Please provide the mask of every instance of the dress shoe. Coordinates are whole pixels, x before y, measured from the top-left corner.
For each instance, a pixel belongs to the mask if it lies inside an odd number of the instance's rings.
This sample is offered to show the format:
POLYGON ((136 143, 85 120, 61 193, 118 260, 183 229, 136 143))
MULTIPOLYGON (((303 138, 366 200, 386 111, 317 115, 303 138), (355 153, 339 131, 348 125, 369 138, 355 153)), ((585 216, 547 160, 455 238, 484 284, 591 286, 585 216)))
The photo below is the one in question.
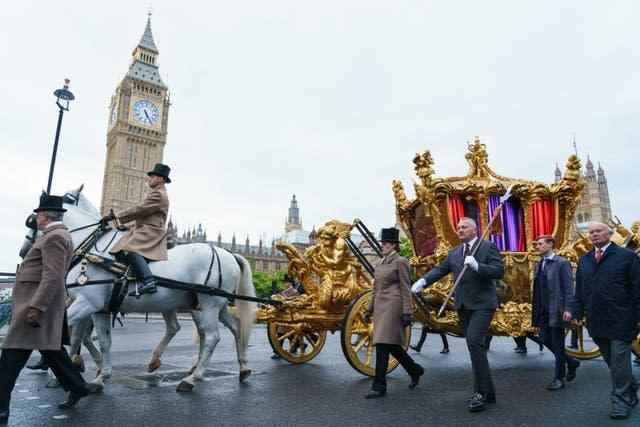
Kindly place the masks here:
MULTIPOLYGON (((485 402, 488 404, 495 404, 496 402, 496 398, 495 393, 491 393, 487 394, 483 394, 485 402)), ((471 402, 471 401, 473 398, 473 396, 467 400, 467 403, 471 402)))
POLYGON ((420 378, 423 374, 424 376, 424 370, 421 366, 420 368, 420 370, 417 374, 411 375, 411 382, 409 386, 409 389, 413 389, 419 384, 420 378))
POLYGON ((416 352, 419 353, 421 352, 421 348, 420 348, 416 346, 410 345, 409 347, 416 352))
POLYGON ((486 400, 484 396, 480 393, 476 393, 469 399, 468 406, 468 410, 471 412, 479 412, 485 410, 486 406, 486 400))
POLYGON ((450 352, 449 348, 443 348, 440 353, 443 354, 448 354, 450 352))
POLYGON ((277 360, 281 359, 281 356, 277 355, 279 354, 274 353, 270 358, 273 360, 277 360))
POLYGON ((547 390, 552 391, 559 390, 565 387, 564 383, 562 380, 558 379, 555 379, 545 387, 547 390))
POLYGON ((520 347, 516 347, 515 349, 514 347, 514 352, 520 354, 527 354, 527 349, 525 348, 520 347))
POLYGON ((40 360, 34 364, 28 365, 26 367, 31 370, 39 370, 46 371, 48 370, 48 366, 42 357, 40 360))
POLYGON ((86 396, 88 394, 78 394, 71 392, 68 395, 67 400, 63 402, 58 405, 58 408, 64 410, 73 408, 80 400, 82 398, 86 396))
POLYGON ((612 419, 621 420, 629 418, 631 412, 631 408, 625 408, 619 407, 621 408, 616 408, 611 411, 610 414, 610 418, 612 419))
POLYGON ((7 409, 8 410, 0 411, 0 425, 6 424, 8 423, 9 415, 9 410, 7 409))
POLYGON ((386 391, 383 391, 371 390, 365 395, 365 399, 372 399, 385 397, 386 393, 386 391))
POLYGON ((580 362, 576 361, 576 362, 573 366, 569 366, 568 371, 566 377, 566 381, 568 382, 572 382, 576 377, 576 372, 577 370, 580 366, 580 362))

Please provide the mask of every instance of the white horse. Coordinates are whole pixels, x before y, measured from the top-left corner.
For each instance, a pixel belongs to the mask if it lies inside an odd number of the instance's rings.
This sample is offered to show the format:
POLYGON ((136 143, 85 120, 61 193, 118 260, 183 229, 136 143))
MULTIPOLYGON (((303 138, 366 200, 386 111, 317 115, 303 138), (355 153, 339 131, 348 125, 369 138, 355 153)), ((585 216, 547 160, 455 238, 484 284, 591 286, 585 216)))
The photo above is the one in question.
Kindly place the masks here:
MULTIPOLYGON (((202 294, 198 294, 198 308, 194 309, 192 295, 188 292, 171 289, 160 286, 157 293, 125 298, 118 311, 125 313, 162 313, 167 325, 166 335, 154 350, 150 368, 159 366, 162 353, 179 328, 177 321, 177 311, 191 312, 197 330, 200 348, 197 361, 189 373, 177 387, 177 391, 192 391, 196 381, 201 380, 213 352, 220 338, 218 327, 219 320, 229 328, 235 338, 237 355, 240 368, 240 381, 246 379, 252 371, 247 366, 247 347, 255 319, 256 303, 236 299, 238 319, 228 311, 228 300, 224 297, 202 294)), ((207 244, 179 245, 169 251, 169 260, 150 263, 150 267, 154 275, 182 282, 201 284, 242 296, 255 297, 250 265, 246 259, 220 248, 215 249, 215 261, 212 266, 213 249, 207 244)), ((76 340, 81 339, 89 317, 106 309, 110 299, 113 283, 70 287, 69 294, 75 299, 67 311, 69 326, 77 327, 76 340)), ((65 197, 64 224, 69 228, 75 248, 98 227, 81 228, 99 221, 100 216, 80 190, 70 193, 72 198, 65 197)), ((108 315, 97 315, 93 317, 102 352, 103 362, 102 376, 111 375, 110 347, 111 343, 110 325, 108 315)), ((103 235, 90 250, 91 254, 113 259, 108 251, 123 234, 115 229, 103 235)), ((85 273, 90 282, 116 278, 112 274, 89 262, 85 273)), ((67 285, 75 284, 81 273, 81 265, 77 264, 67 274, 67 285)))

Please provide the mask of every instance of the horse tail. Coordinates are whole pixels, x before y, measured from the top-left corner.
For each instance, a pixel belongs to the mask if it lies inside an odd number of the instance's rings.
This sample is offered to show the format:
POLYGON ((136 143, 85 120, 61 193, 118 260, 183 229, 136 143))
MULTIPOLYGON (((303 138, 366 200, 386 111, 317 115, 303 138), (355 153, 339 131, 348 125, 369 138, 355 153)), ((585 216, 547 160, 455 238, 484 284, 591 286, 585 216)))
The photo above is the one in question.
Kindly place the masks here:
MULTIPOLYGON (((256 314, 257 310, 256 303, 239 299, 235 299, 235 303, 238 309, 238 314, 240 334, 240 343, 244 353, 246 354, 252 329, 256 319, 256 314)), ((244 296, 255 297, 255 289, 252 278, 252 273, 250 264, 244 257, 234 254, 234 256, 240 267, 241 271, 241 278, 237 290, 237 294, 244 296)))

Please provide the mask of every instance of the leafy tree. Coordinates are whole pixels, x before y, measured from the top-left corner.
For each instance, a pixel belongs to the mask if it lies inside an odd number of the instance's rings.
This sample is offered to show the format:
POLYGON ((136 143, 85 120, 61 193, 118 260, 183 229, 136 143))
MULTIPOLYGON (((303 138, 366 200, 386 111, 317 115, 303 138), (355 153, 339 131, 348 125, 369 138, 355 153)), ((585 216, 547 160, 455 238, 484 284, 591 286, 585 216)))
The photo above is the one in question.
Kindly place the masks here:
POLYGON ((284 289, 284 278, 285 272, 281 271, 270 273, 255 271, 253 273, 253 281, 257 296, 263 298, 269 298, 272 294, 273 282, 275 282, 276 293, 284 289))
POLYGON ((409 259, 414 256, 413 252, 413 249, 410 240, 406 237, 402 237, 404 238, 401 238, 399 254, 404 257, 408 259, 409 259))

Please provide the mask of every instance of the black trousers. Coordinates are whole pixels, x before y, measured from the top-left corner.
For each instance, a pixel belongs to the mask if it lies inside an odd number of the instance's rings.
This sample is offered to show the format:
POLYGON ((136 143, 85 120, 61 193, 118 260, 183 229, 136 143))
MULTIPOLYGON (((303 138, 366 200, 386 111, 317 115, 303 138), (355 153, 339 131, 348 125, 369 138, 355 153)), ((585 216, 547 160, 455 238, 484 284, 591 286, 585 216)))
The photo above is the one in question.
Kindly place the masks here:
POLYGON ((378 391, 386 391, 386 377, 390 354, 396 359, 410 376, 418 375, 423 372, 423 368, 415 362, 400 345, 390 344, 376 344, 376 362, 375 377, 373 382, 372 389, 378 391))
MULTIPOLYGON (((421 333, 421 335, 418 342, 415 346, 416 350, 420 352, 426 339, 429 331, 429 328, 425 327, 423 327, 421 333)), ((446 334, 442 333, 438 334, 440 335, 444 349, 448 349, 449 348, 448 341, 446 334)))
MULTIPOLYGON (((0 411, 9 410, 11 394, 15 386, 16 381, 21 371, 30 357, 32 350, 14 349, 3 349, 0 358, 0 411)), ((58 379, 64 390, 69 391, 76 395, 85 396, 88 394, 85 381, 78 371, 74 368, 66 350, 62 348, 61 350, 41 350, 40 352, 45 361, 58 379)))
POLYGON ((563 327, 552 327, 547 324, 540 328, 540 334, 544 345, 554 354, 555 362, 554 379, 558 379, 563 380, 566 375, 567 367, 575 367, 578 363, 576 360, 568 356, 565 351, 565 331, 563 327))
POLYGON ((481 393, 486 396, 489 395, 495 395, 495 391, 492 379, 487 356, 487 347, 488 349, 487 337, 489 329, 495 310, 471 310, 461 309, 457 312, 462 323, 467 345, 470 355, 474 380, 474 393, 481 393))

